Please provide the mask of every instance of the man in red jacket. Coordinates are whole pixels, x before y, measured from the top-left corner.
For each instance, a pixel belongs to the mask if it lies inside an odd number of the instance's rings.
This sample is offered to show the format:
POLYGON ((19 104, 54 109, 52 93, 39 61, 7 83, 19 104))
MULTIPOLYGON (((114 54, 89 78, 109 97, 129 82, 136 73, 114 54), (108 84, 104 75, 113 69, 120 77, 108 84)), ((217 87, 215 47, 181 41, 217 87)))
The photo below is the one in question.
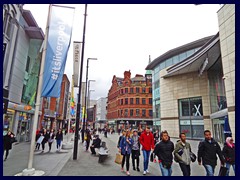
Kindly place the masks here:
POLYGON ((153 152, 154 146, 154 139, 153 135, 150 131, 150 127, 146 127, 146 130, 141 134, 140 138, 140 142, 142 146, 143 155, 144 159, 144 170, 143 175, 147 175, 145 174, 150 172, 149 171, 148 169, 149 157, 152 150, 153 152))

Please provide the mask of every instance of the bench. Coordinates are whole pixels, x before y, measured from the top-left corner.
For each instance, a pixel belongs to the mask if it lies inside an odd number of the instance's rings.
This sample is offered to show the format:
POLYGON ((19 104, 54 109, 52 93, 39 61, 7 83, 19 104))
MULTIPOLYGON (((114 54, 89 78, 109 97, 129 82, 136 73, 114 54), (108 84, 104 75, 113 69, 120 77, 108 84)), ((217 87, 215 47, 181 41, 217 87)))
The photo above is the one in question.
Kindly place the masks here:
POLYGON ((106 142, 102 141, 101 145, 98 152, 99 156, 98 164, 99 163, 101 163, 105 161, 108 156, 109 152, 109 151, 106 145, 106 142))

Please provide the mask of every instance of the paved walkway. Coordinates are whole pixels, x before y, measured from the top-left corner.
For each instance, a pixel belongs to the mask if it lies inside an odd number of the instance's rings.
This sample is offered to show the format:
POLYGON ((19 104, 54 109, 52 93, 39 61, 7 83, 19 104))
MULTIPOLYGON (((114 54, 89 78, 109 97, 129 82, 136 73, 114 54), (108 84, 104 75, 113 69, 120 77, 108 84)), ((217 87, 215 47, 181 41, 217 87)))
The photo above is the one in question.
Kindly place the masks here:
MULTIPOLYGON (((48 152, 49 148, 47 142, 45 145, 45 152, 43 153, 41 152, 42 148, 40 145, 40 151, 35 151, 34 156, 33 163, 33 167, 37 170, 41 170, 45 172, 44 176, 57 176, 60 171, 69 159, 72 154, 72 150, 62 150, 59 152, 56 151, 56 141, 54 141, 52 145, 52 148, 51 152, 48 152)), ((17 144, 17 143, 13 144, 12 149, 9 154, 7 161, 3 161, 3 176, 13 176, 21 172, 28 167, 28 163, 30 148, 30 142, 22 142, 17 144)), ((67 142, 67 136, 64 136, 64 138, 63 142, 67 142)), ((72 133, 69 138, 69 142, 73 135, 72 133)))
MULTIPOLYGON (((44 176, 126 176, 126 174, 120 171, 120 165, 114 162, 117 151, 116 145, 119 137, 117 134, 109 135, 106 139, 101 133, 100 138, 107 143, 107 147, 109 148, 109 156, 104 163, 98 163, 98 157, 91 155, 91 151, 85 151, 84 145, 79 141, 78 153, 77 160, 73 160, 73 149, 67 150, 61 150, 61 152, 56 152, 56 142, 53 143, 51 152, 47 152, 48 150, 48 146, 46 143, 45 152, 41 154, 41 151, 36 152, 34 157, 33 166, 36 170, 41 170, 45 172, 44 176)), ((22 172, 23 169, 27 168, 30 146, 30 142, 23 142, 12 146, 14 147, 10 152, 9 157, 7 161, 3 162, 3 176, 12 176, 18 173, 22 172)), ((192 176, 205 176, 205 171, 203 166, 199 166, 197 162, 191 164, 192 176)), ((149 162, 149 166, 150 174, 147 174, 147 176, 161 176, 161 174, 158 163, 149 162)), ((143 157, 141 154, 140 159, 140 168, 141 172, 133 171, 131 164, 131 157, 130 160, 130 170, 131 176, 142 176, 143 168, 143 157)), ((180 169, 178 164, 174 162, 173 165, 173 176, 182 176, 182 173, 180 169)), ((196 154, 199 141, 189 141, 192 147, 192 151, 196 154)), ((219 164, 215 170, 215 175, 217 175, 219 171, 219 164)), ((231 168, 230 175, 233 175, 233 172, 231 168)), ((68 141, 67 140, 65 135, 64 142, 68 141)), ((176 139, 171 140, 175 143, 176 139)), ((73 137, 73 133, 71 136, 73 137)))
MULTIPOLYGON (((61 176, 126 176, 126 174, 120 171, 120 165, 114 162, 115 158, 115 154, 117 153, 117 144, 119 136, 117 134, 109 135, 108 134, 108 138, 103 137, 103 133, 100 136, 102 140, 106 142, 108 147, 110 151, 110 154, 108 158, 105 163, 99 164, 98 161, 98 157, 93 156, 90 151, 86 152, 84 147, 81 142, 78 154, 78 160, 72 160, 72 156, 63 168, 58 175, 61 176)), ((199 166, 197 162, 196 162, 191 165, 192 176, 205 176, 205 170, 203 166, 199 166)), ((149 167, 150 173, 146 176, 161 176, 160 169, 158 163, 149 162, 149 167)), ((133 176, 142 176, 143 170, 143 157, 141 154, 140 159, 140 172, 134 171, 132 170, 131 161, 130 157, 130 174, 133 176)), ((172 176, 182 176, 182 173, 178 164, 174 162, 173 165, 173 171, 172 176)), ((189 141, 192 147, 192 151, 196 154, 199 141, 189 141)), ((219 171, 220 166, 218 165, 215 170, 215 175, 217 175, 219 171)), ((171 140, 175 143, 176 139, 171 140)), ((230 175, 233 175, 232 169, 230 175)))

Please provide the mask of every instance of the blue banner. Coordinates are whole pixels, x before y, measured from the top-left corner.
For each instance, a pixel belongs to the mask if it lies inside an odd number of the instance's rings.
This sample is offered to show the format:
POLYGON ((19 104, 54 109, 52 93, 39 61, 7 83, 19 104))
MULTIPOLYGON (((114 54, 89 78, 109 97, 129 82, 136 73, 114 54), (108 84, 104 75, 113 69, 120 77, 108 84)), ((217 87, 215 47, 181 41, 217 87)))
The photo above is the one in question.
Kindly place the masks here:
POLYGON ((60 6, 56 6, 52 5, 50 12, 51 16, 49 22, 49 27, 46 52, 44 72, 43 76, 42 97, 59 97, 60 95, 62 79, 64 72, 68 52, 71 40, 72 28, 74 13, 74 8, 70 7, 60 6))

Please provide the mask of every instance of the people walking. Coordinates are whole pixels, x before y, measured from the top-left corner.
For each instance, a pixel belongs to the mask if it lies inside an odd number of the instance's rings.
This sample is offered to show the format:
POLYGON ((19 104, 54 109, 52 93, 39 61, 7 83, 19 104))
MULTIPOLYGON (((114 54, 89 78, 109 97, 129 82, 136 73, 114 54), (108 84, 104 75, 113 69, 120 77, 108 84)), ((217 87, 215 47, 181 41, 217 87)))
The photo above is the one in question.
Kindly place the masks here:
POLYGON ((211 137, 211 133, 209 130, 205 130, 204 133, 205 139, 199 143, 198 150, 198 162, 200 166, 202 163, 206 171, 206 175, 209 176, 214 176, 214 171, 217 164, 217 158, 216 154, 220 158, 221 164, 224 165, 224 157, 223 157, 221 149, 218 143, 211 137))
POLYGON ((129 175, 130 175, 129 169, 130 163, 129 164, 130 157, 131 151, 132 153, 132 149, 133 141, 131 137, 130 139, 130 131, 127 131, 126 134, 126 136, 122 137, 120 143, 119 150, 123 156, 121 167, 121 171, 123 172, 124 171, 124 167, 125 161, 126 159, 126 174, 129 175))
POLYGON ((85 137, 86 145, 86 151, 88 151, 90 143, 90 142, 92 139, 89 129, 88 131, 87 129, 86 134, 86 139, 85 137))
POLYGON ((132 139, 133 139, 132 154, 132 160, 133 170, 135 170, 140 171, 139 166, 139 161, 140 157, 139 159, 140 153, 140 143, 139 139, 138 132, 137 130, 133 130, 133 134, 132 139), (135 159, 136 161, 136 167, 135 164, 135 159))
POLYGON ((96 154, 95 148, 100 148, 101 142, 101 138, 100 140, 99 135, 93 135, 96 137, 94 137, 92 145, 91 144, 90 149, 93 155, 97 155, 96 154))
POLYGON ((43 129, 43 133, 42 134, 44 137, 41 144, 42 144, 42 154, 44 152, 45 146, 45 145, 48 141, 48 137, 47 130, 45 129, 43 129))
POLYGON ((35 150, 39 150, 40 148, 40 146, 44 138, 44 137, 42 132, 39 132, 38 136, 37 134, 38 138, 36 144, 35 150))
MULTIPOLYGON (((171 142, 167 131, 162 131, 160 137, 161 137, 161 141, 158 143, 157 143, 153 153, 158 156, 158 160, 160 168, 163 177, 164 176, 171 176, 172 172, 172 168, 173 156, 172 154, 174 150, 174 145, 172 141, 171 142)), ((156 160, 157 159, 153 160, 156 161, 156 160)))
POLYGON ((191 147, 189 143, 187 142, 186 141, 186 134, 184 133, 180 133, 179 137, 180 139, 181 140, 177 142, 174 151, 174 159, 178 162, 180 167, 183 174, 183 176, 190 176, 191 174, 190 164, 191 162, 190 151, 191 153, 191 147))
POLYGON ((153 135, 154 137, 154 143, 156 146, 156 143, 158 143, 160 139, 159 131, 157 129, 153 135))
POLYGON ((57 146, 57 151, 60 151, 61 147, 61 143, 63 140, 63 134, 61 129, 60 128, 56 134, 56 138, 55 138, 57 143, 56 148, 57 146))
POLYGON ((6 151, 4 161, 6 161, 9 154, 9 150, 13 149, 12 148, 12 143, 16 142, 15 141, 15 135, 9 130, 5 136, 3 136, 3 156, 5 151, 6 151))
POLYGON ((233 143, 234 141, 232 137, 227 137, 222 152, 226 162, 226 167, 228 168, 226 176, 229 176, 230 168, 232 165, 234 172, 235 175, 235 144, 233 143))
POLYGON ((51 129, 51 131, 48 131, 47 134, 48 138, 47 136, 48 140, 49 152, 51 151, 52 144, 54 140, 55 134, 54 133, 54 129, 51 129))
POLYGON ((121 139, 123 138, 121 137, 125 137, 126 133, 126 130, 122 130, 122 135, 120 136, 119 137, 117 145, 117 148, 119 148, 121 139))
POLYGON ((142 134, 141 132, 140 141, 141 146, 142 144, 142 149, 144 161, 143 163, 144 167, 143 175, 146 175, 146 173, 149 173, 148 167, 149 161, 149 157, 152 150, 153 152, 154 146, 154 140, 153 135, 150 131, 150 128, 148 127, 147 126, 145 130, 142 134))

